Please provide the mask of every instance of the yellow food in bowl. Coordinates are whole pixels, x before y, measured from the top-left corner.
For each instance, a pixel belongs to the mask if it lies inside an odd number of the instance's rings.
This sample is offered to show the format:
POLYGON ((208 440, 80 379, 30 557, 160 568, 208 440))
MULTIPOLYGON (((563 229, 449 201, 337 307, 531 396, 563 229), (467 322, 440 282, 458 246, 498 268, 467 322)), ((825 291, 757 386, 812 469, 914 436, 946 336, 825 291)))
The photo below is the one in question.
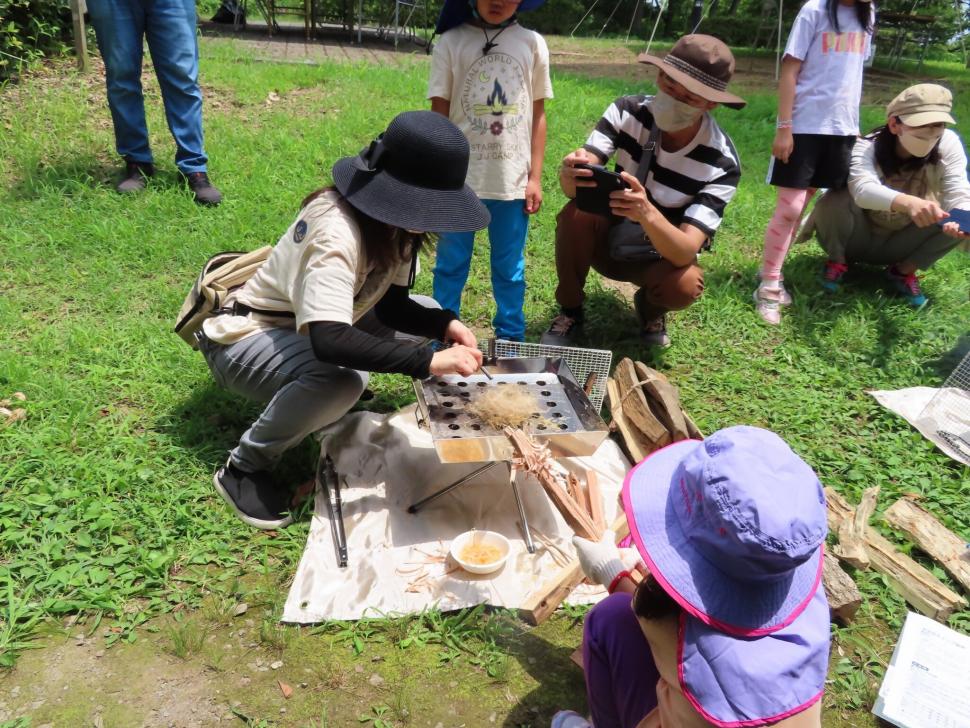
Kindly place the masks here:
POLYGON ((479 543, 472 543, 463 547, 459 553, 459 558, 466 563, 477 565, 484 565, 493 563, 502 559, 502 550, 497 546, 489 544, 479 543))

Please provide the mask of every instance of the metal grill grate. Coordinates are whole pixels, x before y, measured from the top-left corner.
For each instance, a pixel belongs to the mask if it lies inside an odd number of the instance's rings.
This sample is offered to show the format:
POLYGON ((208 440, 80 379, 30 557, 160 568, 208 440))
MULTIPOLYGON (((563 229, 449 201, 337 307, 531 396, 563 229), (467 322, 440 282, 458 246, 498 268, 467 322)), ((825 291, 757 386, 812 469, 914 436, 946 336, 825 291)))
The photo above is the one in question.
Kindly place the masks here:
POLYGON ((601 411, 606 392, 606 384, 612 360, 612 352, 608 350, 587 349, 574 347, 564 347, 531 343, 510 341, 498 339, 480 343, 480 347, 488 356, 507 357, 540 357, 553 359, 560 358, 564 359, 577 381, 582 387, 591 373, 596 375, 595 383, 588 397, 590 402, 597 413, 601 411))
POLYGON ((946 443, 948 451, 957 459, 970 466, 970 353, 968 353, 925 407, 920 416, 920 421, 931 421, 937 429, 937 435, 946 443))

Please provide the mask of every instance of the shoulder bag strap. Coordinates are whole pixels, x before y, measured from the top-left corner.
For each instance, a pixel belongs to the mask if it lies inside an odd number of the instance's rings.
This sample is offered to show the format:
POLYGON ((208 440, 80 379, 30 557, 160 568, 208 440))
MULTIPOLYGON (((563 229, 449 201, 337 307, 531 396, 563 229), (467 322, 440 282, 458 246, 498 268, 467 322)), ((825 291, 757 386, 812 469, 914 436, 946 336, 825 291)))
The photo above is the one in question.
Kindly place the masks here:
POLYGON ((637 170, 637 177, 641 184, 646 188, 646 180, 654 155, 656 147, 660 140, 660 131, 655 121, 652 124, 647 141, 643 146, 641 158, 637 170))

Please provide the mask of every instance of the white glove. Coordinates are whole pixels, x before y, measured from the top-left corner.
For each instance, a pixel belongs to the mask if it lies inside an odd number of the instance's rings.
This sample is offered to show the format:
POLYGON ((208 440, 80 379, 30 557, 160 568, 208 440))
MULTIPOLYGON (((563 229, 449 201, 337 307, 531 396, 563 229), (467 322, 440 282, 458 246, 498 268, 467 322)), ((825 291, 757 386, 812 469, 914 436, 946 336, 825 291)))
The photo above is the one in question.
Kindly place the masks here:
POLYGON ((616 545, 616 534, 611 530, 606 530, 598 542, 593 541, 577 536, 573 537, 572 542, 575 548, 584 574, 592 581, 608 587, 620 573, 626 570, 621 558, 620 552, 616 545))

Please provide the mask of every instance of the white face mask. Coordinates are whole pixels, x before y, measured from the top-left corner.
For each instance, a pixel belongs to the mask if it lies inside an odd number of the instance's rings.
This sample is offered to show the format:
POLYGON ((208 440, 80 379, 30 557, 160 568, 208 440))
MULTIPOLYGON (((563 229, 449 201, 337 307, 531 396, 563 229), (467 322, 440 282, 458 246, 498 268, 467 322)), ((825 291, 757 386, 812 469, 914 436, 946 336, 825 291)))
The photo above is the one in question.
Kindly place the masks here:
POLYGON ((944 129, 910 130, 905 126, 898 136, 900 144, 904 150, 915 157, 920 158, 927 156, 937 144, 942 136, 944 129))
POLYGON ((681 130, 691 126, 705 111, 673 98, 659 89, 650 104, 650 110, 660 131, 673 132, 681 130))

